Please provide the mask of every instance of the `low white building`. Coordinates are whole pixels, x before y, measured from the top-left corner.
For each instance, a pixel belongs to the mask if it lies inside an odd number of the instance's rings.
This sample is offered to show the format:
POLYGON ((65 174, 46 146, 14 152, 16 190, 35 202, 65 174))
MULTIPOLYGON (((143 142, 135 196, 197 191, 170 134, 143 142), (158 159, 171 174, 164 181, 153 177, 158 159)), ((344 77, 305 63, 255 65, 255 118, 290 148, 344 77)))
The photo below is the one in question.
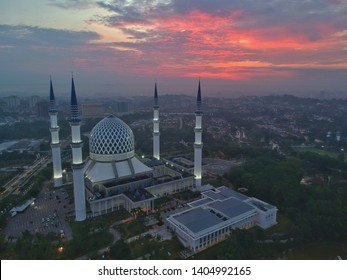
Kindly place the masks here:
POLYGON ((251 198, 228 188, 224 186, 213 190, 209 190, 202 193, 202 198, 189 204, 190 208, 181 212, 173 214, 167 218, 171 228, 177 235, 182 244, 191 250, 195 253, 205 249, 217 243, 223 241, 235 228, 249 228, 257 225, 264 229, 268 228, 277 223, 276 218, 278 209, 274 206, 255 198, 251 198))

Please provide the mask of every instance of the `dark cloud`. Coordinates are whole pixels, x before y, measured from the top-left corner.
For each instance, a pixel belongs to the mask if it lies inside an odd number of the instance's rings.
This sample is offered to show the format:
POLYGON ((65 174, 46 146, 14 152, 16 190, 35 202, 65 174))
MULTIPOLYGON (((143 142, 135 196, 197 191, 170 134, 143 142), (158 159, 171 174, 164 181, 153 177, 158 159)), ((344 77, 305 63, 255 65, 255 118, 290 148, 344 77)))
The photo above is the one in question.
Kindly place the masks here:
POLYGON ((12 80, 18 73, 22 73, 22 76, 33 76, 35 72, 41 75, 48 73, 53 73, 57 71, 70 71, 79 69, 79 61, 86 61, 102 55, 98 53, 94 53, 93 49, 89 49, 89 41, 99 38, 98 34, 91 32, 62 30, 21 25, 14 26, 6 25, 0 25, 0 58, 2 66, 0 69, 0 78, 10 81, 11 78, 5 78, 12 76, 12 80), (4 48, 1 46, 8 46, 4 48))
POLYGON ((105 23, 108 23, 112 25, 119 25, 126 22, 126 23, 143 22, 147 22, 147 21, 144 14, 135 6, 127 6, 125 5, 126 1, 124 0, 120 0, 122 1, 118 1, 112 5, 113 4, 107 4, 103 2, 98 2, 97 4, 101 7, 105 9, 114 13, 116 14, 114 16, 106 17, 105 19, 105 23))
POLYGON ((49 3, 49 5, 57 7, 63 9, 86 9, 91 7, 95 5, 95 1, 89 0, 50 0, 49 3))
POLYGON ((343 1, 327 0, 295 0, 291 1, 283 0, 270 0, 266 1, 260 0, 220 0, 216 1, 210 0, 172 0, 171 5, 177 13, 184 13, 196 9, 208 13, 218 13, 222 14, 234 10, 240 10, 253 17, 267 19, 271 22, 283 23, 289 21, 294 21, 298 19, 305 20, 310 20, 329 16, 332 20, 337 14, 344 15, 347 9, 347 2, 343 1))
POLYGON ((105 22, 110 25, 119 25, 129 23, 146 23, 154 19, 164 19, 168 17, 184 15, 196 10, 213 15, 228 17, 232 14, 235 19, 237 17, 238 22, 236 27, 241 29, 250 27, 265 28, 287 25, 295 32, 308 32, 307 36, 315 41, 318 35, 305 30, 298 30, 298 25, 307 25, 312 28, 315 24, 324 20, 332 25, 343 28, 347 26, 347 2, 335 0, 302 0, 298 1, 278 0, 271 0, 267 1, 259 0, 220 0, 216 1, 212 0, 174 0, 160 1, 154 0, 138 1, 116 0, 107 2, 97 2, 100 7, 104 8, 110 12, 114 12, 114 15, 104 18, 105 22))
POLYGON ((89 41, 94 40, 99 38, 99 34, 92 32, 81 31, 61 30, 57 29, 36 27, 34 26, 18 25, 14 26, 10 25, 0 25, 0 45, 12 45, 21 47, 38 46, 76 46, 88 43, 89 41))
POLYGON ((136 1, 119 0, 115 1, 111 1, 106 3, 102 1, 97 2, 98 6, 105 9, 110 12, 112 12, 116 15, 104 18, 105 23, 112 25, 121 25, 127 23, 149 23, 150 19, 155 18, 159 16, 164 16, 163 13, 167 11, 168 1, 148 0, 136 1))

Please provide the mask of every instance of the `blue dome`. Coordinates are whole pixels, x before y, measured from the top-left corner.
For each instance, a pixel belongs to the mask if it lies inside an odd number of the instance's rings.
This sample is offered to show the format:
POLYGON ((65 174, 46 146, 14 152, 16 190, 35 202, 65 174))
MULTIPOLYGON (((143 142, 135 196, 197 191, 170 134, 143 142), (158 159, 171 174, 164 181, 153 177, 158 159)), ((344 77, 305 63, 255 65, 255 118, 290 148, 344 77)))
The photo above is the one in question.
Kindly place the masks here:
POLYGON ((91 132, 89 143, 90 151, 90 158, 99 161, 117 161, 124 160, 130 158, 134 156, 134 138, 133 133, 129 126, 117 117, 113 116, 110 116, 105 118, 95 125, 91 132))

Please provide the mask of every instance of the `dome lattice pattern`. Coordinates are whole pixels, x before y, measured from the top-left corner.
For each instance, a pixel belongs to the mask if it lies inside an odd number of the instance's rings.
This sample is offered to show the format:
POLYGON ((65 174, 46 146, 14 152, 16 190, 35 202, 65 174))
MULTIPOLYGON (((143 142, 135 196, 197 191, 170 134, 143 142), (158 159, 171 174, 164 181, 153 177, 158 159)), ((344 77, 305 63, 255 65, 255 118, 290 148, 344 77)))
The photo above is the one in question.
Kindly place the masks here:
POLYGON ((102 120, 92 129, 89 142, 90 150, 90 157, 93 159, 102 161, 119 160, 123 160, 133 156, 134 154, 134 138, 133 133, 129 126, 117 117, 111 116, 102 120))

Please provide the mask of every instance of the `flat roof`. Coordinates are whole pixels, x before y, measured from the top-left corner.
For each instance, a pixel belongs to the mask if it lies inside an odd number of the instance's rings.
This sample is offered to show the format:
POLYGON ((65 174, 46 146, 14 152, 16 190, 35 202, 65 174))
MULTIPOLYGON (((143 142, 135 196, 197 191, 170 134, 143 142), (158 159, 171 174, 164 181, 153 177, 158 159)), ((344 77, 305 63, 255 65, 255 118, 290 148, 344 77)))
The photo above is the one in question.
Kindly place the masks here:
POLYGON ((218 190, 219 190, 221 194, 227 197, 234 197, 243 201, 249 199, 249 197, 238 192, 227 187, 224 186, 217 189, 218 190))
POLYGON ((266 211, 276 208, 276 207, 254 198, 249 197, 231 189, 225 186, 223 186, 214 190, 210 190, 200 193, 205 197, 187 204, 193 208, 170 216, 167 220, 174 225, 183 229, 187 229, 189 234, 197 236, 202 236, 211 232, 233 224, 246 218, 255 215, 259 210, 266 211))
MULTIPOLYGON (((255 207, 251 205, 236 198, 231 197, 222 201, 216 201, 208 204, 207 207, 201 208, 203 207, 194 208, 188 211, 171 216, 171 219, 174 219, 180 223, 194 233, 197 233, 224 222, 229 220, 234 219, 241 215, 253 210, 255 211, 255 207)), ((198 201, 201 204, 211 199, 206 198, 198 201)))
POLYGON ((214 200, 224 200, 229 198, 232 197, 236 198, 242 201, 249 199, 249 197, 231 189, 227 187, 223 186, 218 188, 214 191, 212 189, 202 193, 202 194, 214 200))
POLYGON ((159 160, 155 158, 151 157, 152 158, 144 158, 146 159, 142 161, 147 165, 147 166, 152 167, 160 165, 162 165, 165 163, 161 160, 159 160))
POLYGON ((226 199, 226 197, 217 192, 210 190, 205 192, 202 194, 214 200, 222 200, 226 199))
POLYGON ((276 208, 276 207, 270 204, 269 204, 256 200, 253 199, 249 202, 253 205, 259 209, 265 212, 272 209, 276 208))
POLYGON ((27 199, 26 201, 19 205, 11 209, 11 211, 22 212, 28 207, 29 207, 32 202, 35 201, 35 198, 29 198, 31 199, 27 199))
POLYGON ((190 203, 188 203, 189 206, 194 207, 198 207, 198 206, 206 204, 213 201, 212 199, 208 198, 204 198, 190 203))
POLYGON ((218 224, 223 221, 222 219, 217 217, 215 214, 211 213, 209 209, 197 208, 192 209, 192 210, 175 215, 173 218, 186 227, 194 233, 197 233, 205 229, 209 228, 218 224))
POLYGON ((223 201, 217 201, 210 204, 208 205, 213 209, 214 209, 227 217, 231 219, 250 211, 255 210, 255 208, 248 204, 235 198, 232 197, 228 199, 223 201))

